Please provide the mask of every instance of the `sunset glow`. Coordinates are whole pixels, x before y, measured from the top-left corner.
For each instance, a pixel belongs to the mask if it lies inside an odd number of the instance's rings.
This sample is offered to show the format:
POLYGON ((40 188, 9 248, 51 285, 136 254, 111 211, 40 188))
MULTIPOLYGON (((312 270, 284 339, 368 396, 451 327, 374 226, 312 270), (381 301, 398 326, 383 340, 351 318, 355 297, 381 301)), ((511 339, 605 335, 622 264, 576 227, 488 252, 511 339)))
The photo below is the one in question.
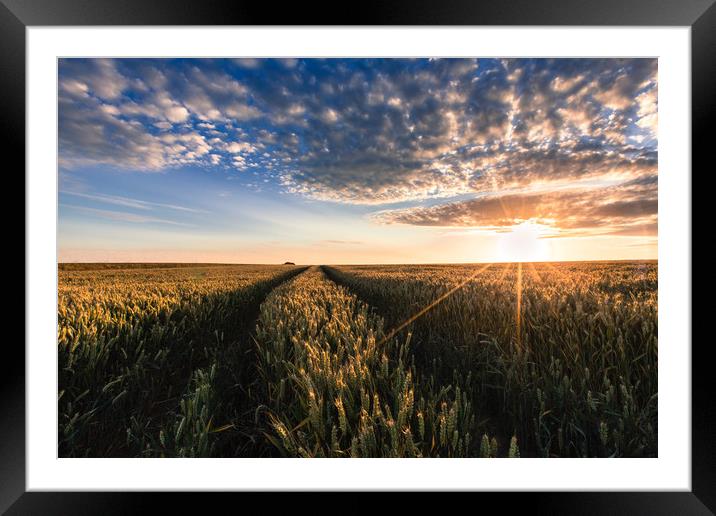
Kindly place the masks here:
POLYGON ((547 261, 551 260, 548 242, 543 238, 546 228, 537 224, 526 222, 512 228, 508 231, 499 235, 497 245, 498 261, 511 262, 526 262, 547 261))
POLYGON ((129 261, 258 263, 430 263, 626 259, 654 259, 657 255, 657 61, 653 59, 61 59, 59 63, 59 261, 129 261))

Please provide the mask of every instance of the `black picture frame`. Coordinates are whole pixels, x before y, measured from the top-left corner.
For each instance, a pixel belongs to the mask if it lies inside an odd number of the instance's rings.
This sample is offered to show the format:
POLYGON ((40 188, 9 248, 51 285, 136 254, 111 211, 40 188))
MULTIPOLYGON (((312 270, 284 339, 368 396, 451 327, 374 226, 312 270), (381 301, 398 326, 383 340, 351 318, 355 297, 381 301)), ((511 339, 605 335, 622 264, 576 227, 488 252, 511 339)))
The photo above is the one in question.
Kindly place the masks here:
MULTIPOLYGON (((25 31, 28 26, 149 25, 317 25, 319 11, 328 17, 321 25, 528 25, 691 26, 692 116, 692 193, 700 192, 693 188, 694 170, 706 169, 712 144, 709 138, 716 99, 716 0, 514 0, 509 2, 460 0, 450 2, 390 1, 335 4, 335 10, 295 3, 276 5, 241 0, 206 2, 191 0, 0 0, 0 121, 6 154, 19 157, 17 168, 25 166, 25 31)), ((716 508, 716 406, 711 399, 715 384, 709 354, 710 341, 699 342, 692 348, 692 492, 509 493, 509 502, 503 494, 483 493, 480 497, 498 498, 500 504, 526 503, 544 513, 597 514, 714 514, 716 508)), ((172 504, 188 511, 196 504, 206 506, 206 493, 191 497, 169 493, 25 493, 25 350, 12 340, 3 349, 4 374, 0 375, 0 510, 12 514, 111 514, 146 512, 148 504, 159 502, 166 511, 172 504)), ((692 305, 693 330, 708 320, 708 304, 692 305)), ((710 246, 710 237, 692 243, 692 272, 695 265, 695 247, 710 246)), ((692 235, 699 234, 703 218, 693 213, 692 235)), ((221 497, 246 495, 224 493, 221 497)), ((697 202, 692 195, 692 212, 697 202)), ((684 171, 684 180, 688 180, 689 171, 684 171)))

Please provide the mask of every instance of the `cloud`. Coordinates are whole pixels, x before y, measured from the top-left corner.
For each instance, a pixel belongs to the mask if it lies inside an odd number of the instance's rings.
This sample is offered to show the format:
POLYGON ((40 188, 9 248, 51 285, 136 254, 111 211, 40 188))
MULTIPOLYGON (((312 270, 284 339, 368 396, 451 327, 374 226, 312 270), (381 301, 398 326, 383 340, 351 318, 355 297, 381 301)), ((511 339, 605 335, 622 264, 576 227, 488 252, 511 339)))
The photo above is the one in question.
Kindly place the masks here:
POLYGON ((236 64, 244 68, 255 69, 261 66, 261 60, 254 58, 239 58, 234 60, 236 64))
POLYGON ((637 115, 639 119, 636 123, 639 127, 647 131, 650 136, 654 138, 656 137, 658 122, 658 111, 657 88, 655 84, 654 86, 638 95, 637 97, 638 107, 637 115))
POLYGON ((77 210, 114 221, 143 224, 148 223, 155 223, 190 227, 194 225, 166 219, 125 212, 116 211, 112 210, 98 209, 80 206, 64 204, 60 204, 61 207, 77 210))
POLYGON ((323 240, 319 243, 327 244, 336 245, 363 245, 364 243, 365 242, 354 240, 343 240, 325 239, 327 240, 323 240))
POLYGON ((169 121, 176 123, 185 121, 188 117, 189 113, 185 107, 181 106, 172 106, 166 110, 166 116, 169 121))
POLYGON ((142 200, 120 196, 99 194, 94 194, 64 190, 61 190, 60 193, 71 196, 83 198, 104 203, 116 205, 143 210, 150 210, 156 207, 186 212, 197 213, 209 213, 204 210, 186 207, 173 204, 161 203, 142 200))
POLYGON ((74 97, 84 97, 88 95, 89 88, 87 84, 79 80, 73 79, 67 79, 59 82, 59 89, 61 93, 66 93, 74 97))
POLYGON ((561 236, 583 233, 623 235, 656 235, 657 199, 657 176, 648 176, 601 188, 596 187, 487 195, 479 198, 436 205, 378 212, 372 216, 374 220, 383 224, 404 224, 420 226, 453 227, 477 227, 500 230, 529 221, 549 226, 559 231, 561 236))
MULTIPOLYGON (((338 115, 336 111, 330 108, 326 108, 328 109, 324 110, 321 116, 321 119, 325 122, 330 124, 335 123, 338 119, 338 115)), ((290 115, 291 111, 289 111, 290 115)))
POLYGON ((59 102, 59 158, 61 166, 71 166, 79 164, 112 164, 123 167, 144 170, 161 169, 169 163, 163 143, 143 127, 120 118, 102 109, 100 103, 94 99, 89 99, 83 106, 76 108, 71 100, 60 95, 59 102))
POLYGON ((120 97, 125 89, 129 87, 129 81, 117 70, 115 61, 110 59, 93 59, 89 60, 63 60, 63 71, 60 82, 60 89, 71 91, 86 93, 90 91, 97 97, 106 100, 111 100, 120 97))
POLYGON ((252 145, 246 142, 231 142, 226 146, 226 150, 232 154, 243 153, 251 153, 256 152, 257 149, 252 145))
POLYGON ((290 69, 295 68, 298 64, 298 59, 292 58, 283 58, 278 61, 285 67, 290 69))
POLYGON ((66 167, 102 164, 142 171, 158 171, 180 166, 225 167, 228 163, 241 170, 249 170, 287 192, 314 200, 369 205, 408 203, 465 195, 496 196, 508 189, 526 189, 592 179, 629 181, 657 174, 657 59, 134 59, 122 60, 60 59, 59 88, 60 162, 66 167))

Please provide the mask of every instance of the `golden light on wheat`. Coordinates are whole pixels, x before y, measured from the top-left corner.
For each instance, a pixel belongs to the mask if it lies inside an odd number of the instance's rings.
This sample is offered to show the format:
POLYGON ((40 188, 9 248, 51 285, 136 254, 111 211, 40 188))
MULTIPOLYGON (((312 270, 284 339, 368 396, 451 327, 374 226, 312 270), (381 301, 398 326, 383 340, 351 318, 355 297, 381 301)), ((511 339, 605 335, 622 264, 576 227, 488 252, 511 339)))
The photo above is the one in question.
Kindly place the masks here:
POLYGON ((657 350, 656 263, 598 263, 307 267, 249 266, 140 267, 61 270, 58 305, 59 411, 59 456, 193 457, 266 456, 311 457, 536 457, 656 456, 657 444, 657 350))

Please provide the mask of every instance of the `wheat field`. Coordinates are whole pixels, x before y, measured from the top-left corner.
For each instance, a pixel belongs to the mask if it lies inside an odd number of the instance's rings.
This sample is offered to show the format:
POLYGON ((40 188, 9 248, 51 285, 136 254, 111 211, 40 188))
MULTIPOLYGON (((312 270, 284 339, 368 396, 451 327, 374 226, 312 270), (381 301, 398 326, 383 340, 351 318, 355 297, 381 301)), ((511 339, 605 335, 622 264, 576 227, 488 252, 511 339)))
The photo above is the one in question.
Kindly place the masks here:
POLYGON ((63 457, 648 457, 657 456, 657 265, 656 261, 450 265, 312 266, 142 264, 138 265, 60 264, 58 289, 58 454, 63 457))

